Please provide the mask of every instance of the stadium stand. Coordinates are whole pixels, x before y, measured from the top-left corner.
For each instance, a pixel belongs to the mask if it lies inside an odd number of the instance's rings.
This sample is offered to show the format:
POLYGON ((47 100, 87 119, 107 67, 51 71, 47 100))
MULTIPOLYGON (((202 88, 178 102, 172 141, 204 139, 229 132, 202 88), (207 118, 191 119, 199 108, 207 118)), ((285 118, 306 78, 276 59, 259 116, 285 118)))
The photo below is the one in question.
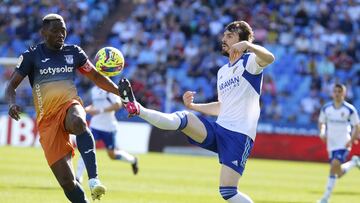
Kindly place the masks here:
MULTIPOLYGON (((257 0, 247 1, 219 0, 203 1, 181 0, 151 0, 136 2, 130 15, 114 23, 107 37, 107 45, 119 48, 124 53, 127 63, 123 74, 132 80, 137 97, 142 104, 148 107, 162 110, 166 109, 166 85, 169 79, 174 80, 171 86, 172 98, 171 111, 182 109, 181 98, 183 92, 189 89, 197 91, 196 102, 203 102, 215 100, 216 74, 218 67, 227 61, 219 53, 221 36, 224 25, 234 20, 245 19, 254 29, 256 42, 265 46, 273 52, 276 57, 275 63, 265 70, 261 102, 262 106, 261 122, 270 122, 300 124, 308 124, 316 122, 321 105, 328 100, 332 84, 337 81, 345 83, 348 89, 348 99, 359 109, 360 102, 360 1, 300 1, 261 1, 257 0)), ((94 30, 93 24, 103 21, 109 13, 111 1, 59 1, 58 6, 33 0, 24 4, 20 1, 8 1, 0 7, 0 56, 17 56, 29 46, 39 40, 39 36, 35 34, 39 25, 36 20, 49 11, 62 13, 68 23, 68 35, 67 42, 85 46, 92 43, 94 30)), ((21 88, 20 94, 25 105, 31 105, 30 90, 21 88)), ((3 90, 4 82, 9 76, 9 69, 1 69, 0 90, 3 90)), ((77 81, 81 88, 80 94, 86 95, 90 85, 87 81, 77 81)), ((3 92, 0 92, 0 102, 4 103, 3 92)))

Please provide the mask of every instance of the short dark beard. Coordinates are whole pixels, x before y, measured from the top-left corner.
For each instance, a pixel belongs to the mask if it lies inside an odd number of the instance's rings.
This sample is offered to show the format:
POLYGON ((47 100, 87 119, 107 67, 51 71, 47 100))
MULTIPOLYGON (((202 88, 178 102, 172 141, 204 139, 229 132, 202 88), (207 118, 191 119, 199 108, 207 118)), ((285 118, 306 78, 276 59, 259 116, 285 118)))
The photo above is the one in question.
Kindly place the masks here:
POLYGON ((229 57, 229 53, 227 51, 223 50, 221 50, 221 54, 224 56, 229 57))
POLYGON ((59 44, 54 44, 53 48, 58 49, 56 50, 61 50, 63 46, 63 44, 59 46, 57 45, 59 44))

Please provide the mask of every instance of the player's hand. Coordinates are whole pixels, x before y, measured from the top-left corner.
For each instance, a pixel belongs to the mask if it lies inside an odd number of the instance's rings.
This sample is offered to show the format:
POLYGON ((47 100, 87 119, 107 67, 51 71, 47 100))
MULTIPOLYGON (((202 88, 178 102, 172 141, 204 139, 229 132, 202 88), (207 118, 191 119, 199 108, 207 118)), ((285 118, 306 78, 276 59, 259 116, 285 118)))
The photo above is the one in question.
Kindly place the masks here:
POLYGON ((194 105, 193 100, 194 100, 194 96, 196 93, 197 92, 190 91, 186 91, 183 95, 183 100, 184 104, 187 108, 192 109, 193 105, 194 105))
POLYGON ((352 144, 358 144, 358 140, 356 139, 354 140, 353 139, 349 140, 346 144, 346 148, 351 148, 352 146, 352 144))
POLYGON ((328 142, 327 141, 327 137, 325 136, 320 136, 322 135, 319 136, 324 143, 328 142))
POLYGON ((17 104, 13 104, 9 106, 9 110, 8 112, 9 116, 17 121, 20 119, 21 108, 17 104))
POLYGON ((89 106, 85 107, 86 114, 87 113, 93 116, 99 114, 99 111, 92 106, 89 106))
POLYGON ((250 42, 246 41, 243 41, 236 43, 231 46, 229 54, 230 58, 230 60, 234 60, 237 59, 248 49, 249 45, 250 42))

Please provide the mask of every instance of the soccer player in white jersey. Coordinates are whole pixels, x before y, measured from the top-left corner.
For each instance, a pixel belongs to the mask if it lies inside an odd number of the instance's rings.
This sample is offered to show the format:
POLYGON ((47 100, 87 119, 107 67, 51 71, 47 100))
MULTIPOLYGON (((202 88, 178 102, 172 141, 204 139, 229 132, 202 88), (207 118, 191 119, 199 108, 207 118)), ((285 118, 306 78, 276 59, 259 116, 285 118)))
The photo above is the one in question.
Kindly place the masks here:
POLYGON ((355 166, 360 167, 360 160, 358 156, 353 156, 350 161, 346 162, 348 156, 351 149, 352 144, 357 142, 358 137, 360 130, 360 123, 358 114, 354 106, 344 100, 346 93, 346 87, 342 84, 335 84, 333 90, 333 101, 326 104, 322 107, 319 118, 319 122, 320 138, 327 143, 327 148, 331 165, 330 174, 324 195, 321 200, 318 201, 321 203, 327 203, 335 184, 337 178, 340 178, 355 166))
POLYGON ((217 116, 216 122, 209 121, 206 119, 191 112, 184 111, 167 114, 145 108, 136 102, 128 79, 122 79, 119 83, 119 87, 120 97, 130 115, 137 115, 151 124, 161 129, 168 130, 180 130, 186 134, 191 143, 214 152, 218 154, 219 160, 221 165, 219 190, 221 195, 227 202, 234 203, 249 203, 253 202, 249 196, 238 191, 237 188, 239 180, 243 173, 247 159, 252 149, 256 134, 256 130, 260 111, 259 101, 262 82, 262 72, 265 67, 274 61, 274 56, 266 48, 252 43, 253 39, 253 32, 249 24, 243 21, 235 21, 226 26, 221 43, 222 43, 222 53, 229 58, 229 62, 220 68, 217 75, 217 86, 218 100, 210 103, 202 104, 193 103, 195 92, 189 91, 185 92, 183 96, 184 105, 189 109, 209 115, 217 116))
MULTIPOLYGON (((138 171, 138 165, 137 158, 123 150, 119 150, 116 145, 116 136, 118 127, 117 120, 115 116, 115 112, 121 108, 122 104, 119 97, 111 93, 105 91, 96 86, 91 89, 91 94, 92 104, 86 107, 85 111, 91 115, 92 115, 90 122, 90 127, 96 141, 102 140, 106 147, 108 156, 113 160, 118 160, 126 162, 131 164, 133 173, 136 175, 138 171)), ((77 180, 81 183, 83 174, 85 167, 84 162, 80 156, 78 163, 76 175, 77 180)))

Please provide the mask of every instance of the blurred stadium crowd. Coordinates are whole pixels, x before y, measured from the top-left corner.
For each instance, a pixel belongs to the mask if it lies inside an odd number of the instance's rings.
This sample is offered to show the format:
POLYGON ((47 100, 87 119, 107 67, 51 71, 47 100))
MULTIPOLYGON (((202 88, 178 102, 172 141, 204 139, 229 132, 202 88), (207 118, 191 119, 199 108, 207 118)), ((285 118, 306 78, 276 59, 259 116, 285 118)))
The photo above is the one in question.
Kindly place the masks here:
MULTIPOLYGON (((269 1, 251 0, 243 1, 223 0, 195 1, 191 0, 149 0, 135 5, 133 11, 123 20, 116 22, 109 33, 106 45, 117 47, 124 53, 127 64, 123 76, 130 77, 138 100, 147 107, 164 110, 167 92, 172 92, 172 102, 171 111, 183 109, 181 96, 185 90, 197 91, 196 102, 204 102, 216 100, 216 75, 218 68, 228 61, 220 53, 220 42, 224 26, 234 20, 245 20, 253 27, 255 35, 255 43, 262 44, 274 53, 277 61, 265 70, 261 100, 262 108, 261 121, 268 122, 306 124, 315 123, 321 106, 330 99, 332 84, 339 82, 345 83, 348 89, 347 100, 360 108, 360 0, 351 0, 293 1, 267 0, 269 1), (170 90, 166 91, 167 84, 171 84, 170 90)), ((39 42, 39 20, 45 13, 54 12, 64 15, 68 28, 67 43, 74 43, 82 46, 91 45, 93 39, 94 25, 106 19, 111 14, 110 9, 116 7, 110 6, 110 0, 58 1, 60 5, 54 6, 47 1, 30 0, 25 3, 18 1, 6 1, 0 5, 0 57, 7 56, 16 57, 30 45, 39 42)), ((23 88, 17 92, 22 105, 31 106, 31 89, 23 88)), ((82 77, 78 77, 79 93, 86 99, 91 84, 82 77)), ((0 91, 2 90, 12 70, 0 68, 0 91)), ((0 101, 4 103, 4 93, 0 92, 0 101)))

